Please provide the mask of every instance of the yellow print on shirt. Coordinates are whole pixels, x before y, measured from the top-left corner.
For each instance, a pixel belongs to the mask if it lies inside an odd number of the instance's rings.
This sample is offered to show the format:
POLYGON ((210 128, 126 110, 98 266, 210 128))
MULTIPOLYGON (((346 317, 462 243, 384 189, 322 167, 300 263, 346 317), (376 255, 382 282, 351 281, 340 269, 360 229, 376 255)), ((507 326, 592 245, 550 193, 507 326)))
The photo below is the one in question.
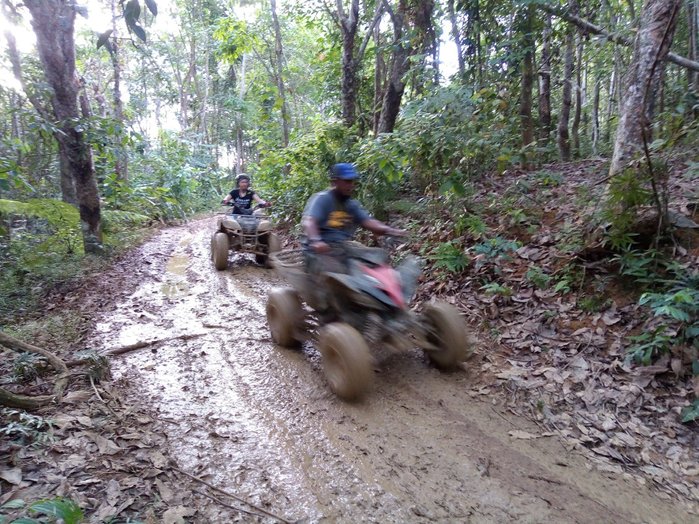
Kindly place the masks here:
POLYGON ((343 229, 351 224, 352 219, 350 215, 346 212, 341 210, 337 210, 331 212, 328 218, 327 226, 334 229, 343 229))

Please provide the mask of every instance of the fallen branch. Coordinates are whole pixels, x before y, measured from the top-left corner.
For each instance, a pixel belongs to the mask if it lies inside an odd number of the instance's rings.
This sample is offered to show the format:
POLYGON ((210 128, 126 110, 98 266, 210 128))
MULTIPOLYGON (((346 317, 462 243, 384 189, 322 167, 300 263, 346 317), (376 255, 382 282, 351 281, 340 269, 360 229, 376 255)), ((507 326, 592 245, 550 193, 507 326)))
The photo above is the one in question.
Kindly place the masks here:
MULTIPOLYGON (((163 342, 174 340, 189 340, 205 335, 203 334, 185 334, 180 336, 148 341, 143 341, 121 347, 110 349, 104 352, 99 353, 100 356, 115 356, 120 355, 157 344, 163 342)), ((89 357, 73 360, 65 362, 67 367, 74 367, 86 364, 91 362, 91 358, 89 357)))
MULTIPOLYGON (((0 331, 0 345, 17 352, 25 352, 37 354, 46 358, 59 375, 54 386, 54 392, 52 396, 40 397, 36 397, 18 396, 3 390, 6 394, 5 399, 9 402, 27 402, 31 399, 37 400, 40 404, 26 409, 32 409, 44 405, 52 400, 60 400, 67 385, 69 374, 68 369, 64 361, 52 353, 48 351, 16 339, 0 331)), ((21 407, 16 405, 13 407, 21 407)))
MULTIPOLYGON (((568 12, 558 7, 544 3, 535 3, 536 7, 544 11, 575 25, 586 32, 602 36, 614 43, 629 47, 633 46, 633 40, 625 36, 618 33, 612 33, 586 20, 568 12)), ((699 71, 699 62, 694 61, 670 52, 665 60, 694 71, 699 71)))
POLYGON ((245 504, 267 516, 286 524, 290 524, 290 521, 287 520, 249 502, 244 499, 226 491, 211 484, 202 479, 182 470, 176 466, 172 466, 172 469, 186 476, 191 479, 240 502, 245 504))

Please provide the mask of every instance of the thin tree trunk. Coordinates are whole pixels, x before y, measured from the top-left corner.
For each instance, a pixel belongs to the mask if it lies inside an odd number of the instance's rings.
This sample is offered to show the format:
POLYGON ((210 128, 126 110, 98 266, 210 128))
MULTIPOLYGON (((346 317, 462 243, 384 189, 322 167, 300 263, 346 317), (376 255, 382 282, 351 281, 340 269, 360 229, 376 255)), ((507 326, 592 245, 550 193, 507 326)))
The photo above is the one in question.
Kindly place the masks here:
POLYGON ((111 7, 112 15, 111 56, 114 80, 113 93, 114 117, 117 123, 118 132, 115 137, 115 163, 114 168, 116 176, 119 180, 125 181, 128 180, 128 160, 127 155, 122 143, 124 121, 123 108, 123 102, 121 92, 121 77, 120 46, 118 38, 118 30, 116 22, 117 18, 116 9, 116 0, 111 0, 111 7))
POLYGON ((522 82, 521 86, 520 107, 520 115, 522 138, 522 146, 525 147, 535 141, 534 124, 532 113, 532 94, 534 79, 534 57, 533 59, 535 45, 533 33, 533 22, 534 8, 530 4, 523 15, 522 32, 523 30, 522 42, 524 49, 524 54, 521 65, 522 82))
POLYGON ((451 25, 451 33, 456 46, 460 78, 463 78, 465 74, 465 63, 462 46, 461 38, 456 15, 454 8, 454 0, 448 0, 447 6, 448 8, 448 13, 451 25))
POLYGON ((550 49, 551 29, 551 15, 546 15, 543 37, 539 75, 540 79, 539 96, 539 106, 540 138, 546 143, 548 143, 552 129, 551 108, 551 92, 550 88, 551 78, 551 53, 550 49))
POLYGON ((564 76, 563 83, 562 104, 558 126, 558 143, 559 155, 562 161, 569 161, 571 157, 569 130, 569 120, 570 118, 574 55, 572 30, 570 27, 566 33, 565 42, 564 76))
MULTIPOLYGON (((244 134, 243 125, 242 114, 238 111, 236 126, 236 172, 240 173, 244 172, 245 168, 244 134)), ((246 77, 247 55, 243 54, 241 62, 241 71, 239 85, 239 100, 242 102, 244 98, 246 89, 246 77)))
MULTIPOLYGON (((688 58, 696 62, 699 57, 699 0, 690 0, 687 2, 688 28, 688 58)), ((689 90, 694 92, 695 96, 699 96, 699 72, 687 69, 688 83, 689 90)))
POLYGON ((272 18, 275 35, 276 79, 278 94, 281 100, 282 139, 282 145, 285 149, 289 143, 289 123, 290 119, 283 77, 283 51, 281 30, 276 9, 276 0, 270 0, 272 18))
POLYGON ((582 115, 583 95, 582 77, 583 39, 583 35, 578 32, 576 37, 577 41, 576 50, 576 74, 575 103, 575 108, 572 126, 571 130, 572 134, 573 152, 576 157, 581 157, 580 144, 580 134, 579 130, 582 115))
POLYGON ((386 66, 383 54, 379 51, 381 47, 381 32, 378 24, 374 29, 374 43, 377 50, 375 62, 374 81, 373 121, 373 133, 375 137, 378 133, 379 124, 380 118, 386 72, 386 66))
POLYGON ((600 130, 599 119, 600 92, 601 86, 601 79, 598 78, 595 82, 593 99, 592 116, 592 149, 593 155, 598 155, 598 146, 600 130))
POLYGON ((357 74, 357 65, 355 59, 355 45, 357 29, 359 17, 359 0, 352 0, 349 8, 349 12, 345 13, 341 0, 336 0, 337 10, 342 36, 342 74, 341 83, 342 105, 342 117, 344 124, 348 127, 352 126, 355 122, 356 118, 357 74))
POLYGON ((92 253, 102 252, 101 210, 91 150, 82 131, 75 125, 80 116, 78 109, 78 84, 75 66, 74 23, 76 12, 72 3, 55 0, 25 0, 25 4, 32 16, 32 25, 36 34, 39 54, 47 82, 52 89, 51 99, 55 117, 61 132, 57 135, 60 152, 64 157, 74 181, 79 209, 85 252, 92 253))

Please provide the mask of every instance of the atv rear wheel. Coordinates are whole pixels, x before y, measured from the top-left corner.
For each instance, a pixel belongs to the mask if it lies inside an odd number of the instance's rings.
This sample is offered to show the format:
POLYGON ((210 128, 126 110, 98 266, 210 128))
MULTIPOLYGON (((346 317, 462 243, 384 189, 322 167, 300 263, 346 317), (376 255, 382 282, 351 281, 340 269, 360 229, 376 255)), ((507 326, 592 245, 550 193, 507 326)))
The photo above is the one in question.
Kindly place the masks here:
POLYGON ((267 268, 272 268, 271 263, 269 255, 276 252, 281 251, 281 243, 277 235, 273 233, 268 233, 268 235, 260 240, 262 244, 268 245, 267 254, 256 254, 255 259, 258 264, 263 265, 267 268))
POLYGON ((448 303, 439 302, 426 305, 422 314, 422 318, 426 331, 426 340, 438 349, 425 350, 430 360, 438 367, 444 369, 454 368, 461 362, 467 359, 470 348, 464 322, 458 310, 448 303))
POLYGON ((373 379, 372 358, 368 347, 363 337, 355 328, 345 323, 336 322, 328 324, 321 328, 319 335, 318 347, 323 359, 323 368, 331 389, 336 395, 345 400, 354 400, 363 395, 369 388, 373 379))
POLYGON ((272 337, 275 343, 282 346, 291 347, 298 345, 298 330, 301 329, 303 322, 303 309, 301 301, 296 291, 290 288, 277 288, 272 290, 269 294, 266 310, 267 319, 272 337))
POLYGON ((227 233, 217 232, 212 236, 211 247, 211 255, 214 265, 217 270, 225 270, 228 265, 229 241, 227 233))

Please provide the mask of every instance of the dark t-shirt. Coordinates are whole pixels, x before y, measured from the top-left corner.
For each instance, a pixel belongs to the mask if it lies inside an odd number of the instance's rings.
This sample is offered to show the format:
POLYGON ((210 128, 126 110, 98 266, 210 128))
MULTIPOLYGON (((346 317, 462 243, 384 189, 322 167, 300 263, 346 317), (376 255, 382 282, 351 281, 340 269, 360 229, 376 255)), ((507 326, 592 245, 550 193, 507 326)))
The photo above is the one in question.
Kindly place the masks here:
POLYGON ((251 190, 246 191, 245 196, 241 196, 238 189, 235 189, 230 192, 230 196, 232 197, 232 203, 241 210, 246 209, 250 209, 252 206, 253 197, 255 192, 251 190))
POLYGON ((330 189, 313 195, 307 204, 303 215, 311 216, 317 221, 321 238, 325 242, 339 242, 351 239, 358 225, 372 217, 355 199, 349 199, 343 202, 336 198, 330 189))

